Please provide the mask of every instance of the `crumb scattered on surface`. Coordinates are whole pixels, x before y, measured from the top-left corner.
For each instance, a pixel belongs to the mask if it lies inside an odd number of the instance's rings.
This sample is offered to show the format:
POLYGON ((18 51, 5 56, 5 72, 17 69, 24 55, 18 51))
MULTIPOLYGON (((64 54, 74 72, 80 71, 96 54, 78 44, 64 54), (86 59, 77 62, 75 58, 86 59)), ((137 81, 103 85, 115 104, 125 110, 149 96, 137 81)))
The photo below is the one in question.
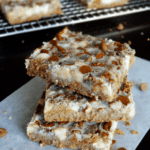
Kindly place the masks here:
POLYGON ((7 114, 7 111, 3 111, 3 114, 7 114))
POLYGON ((116 143, 116 140, 112 140, 112 145, 116 143))
POLYGON ((111 33, 113 31, 111 27, 109 30, 111 33))
POLYGON ((121 22, 119 25, 118 23, 117 30, 119 30, 120 31, 124 29, 124 26, 121 22))
POLYGON ((150 38, 147 38, 147 41, 150 41, 150 38))
POLYGON ((126 148, 122 147, 121 147, 116 150, 128 150, 126 148))
POLYGON ((0 128, 0 138, 3 137, 8 133, 6 129, 2 128, 0 128))
POLYGON ((144 35, 144 32, 141 32, 141 35, 144 35))
POLYGON ((26 41, 22 40, 22 44, 23 43, 26 41))
POLYGON ((124 130, 119 129, 116 129, 115 132, 115 136, 117 133, 121 135, 125 135, 126 134, 122 131, 124 130))
POLYGON ((129 40, 128 43, 130 45, 133 43, 129 40))
POLYGON ((128 121, 126 121, 126 126, 130 126, 132 124, 128 121))
POLYGON ((9 117, 10 121, 12 118, 10 115, 9 117))
POLYGON ((139 134, 139 132, 135 130, 132 130, 131 133, 134 134, 139 134))
POLYGON ((140 88, 142 91, 146 91, 148 88, 148 84, 146 82, 142 82, 144 83, 141 83, 140 88))

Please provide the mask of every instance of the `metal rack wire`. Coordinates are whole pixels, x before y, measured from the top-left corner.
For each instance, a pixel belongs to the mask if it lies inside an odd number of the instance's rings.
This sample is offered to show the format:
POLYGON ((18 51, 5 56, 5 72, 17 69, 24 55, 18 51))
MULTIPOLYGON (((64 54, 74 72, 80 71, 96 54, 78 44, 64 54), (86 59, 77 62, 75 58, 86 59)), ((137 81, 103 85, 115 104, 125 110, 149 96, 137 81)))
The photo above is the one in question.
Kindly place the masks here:
POLYGON ((63 6, 62 8, 63 12, 64 13, 60 16, 57 16, 55 15, 48 18, 44 18, 38 21, 33 21, 25 23, 13 25, 13 26, 9 24, 2 14, 0 14, 0 37, 3 37, 17 34, 30 32, 32 31, 36 31, 45 29, 52 28, 74 24, 91 21, 103 19, 112 17, 125 15, 139 12, 146 11, 150 10, 150 1, 148 0, 130 0, 126 5, 112 8, 100 9, 86 9, 86 7, 82 5, 76 0, 60 0, 63 6))

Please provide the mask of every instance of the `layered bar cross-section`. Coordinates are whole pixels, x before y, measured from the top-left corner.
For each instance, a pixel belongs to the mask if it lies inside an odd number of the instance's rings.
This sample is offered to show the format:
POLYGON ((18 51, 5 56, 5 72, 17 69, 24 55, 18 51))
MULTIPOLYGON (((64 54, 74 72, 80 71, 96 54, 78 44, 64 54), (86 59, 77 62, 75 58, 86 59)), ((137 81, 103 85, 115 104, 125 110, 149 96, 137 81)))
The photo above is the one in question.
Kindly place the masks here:
POLYGON ((112 140, 114 136, 114 132, 116 128, 118 123, 114 121, 99 123, 94 122, 90 123, 86 122, 53 122, 49 123, 45 121, 44 120, 44 99, 40 99, 34 115, 27 128, 27 134, 31 140, 38 142, 41 142, 41 144, 46 145, 54 145, 60 148, 82 149, 85 150, 110 150, 110 147, 112 143, 112 140))

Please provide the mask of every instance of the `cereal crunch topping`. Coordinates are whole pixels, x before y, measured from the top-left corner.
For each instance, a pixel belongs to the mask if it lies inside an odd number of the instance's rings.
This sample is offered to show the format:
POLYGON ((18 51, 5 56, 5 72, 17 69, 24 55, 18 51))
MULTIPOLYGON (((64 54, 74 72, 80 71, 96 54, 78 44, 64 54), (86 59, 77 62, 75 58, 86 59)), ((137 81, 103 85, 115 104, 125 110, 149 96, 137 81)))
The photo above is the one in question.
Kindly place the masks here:
POLYGON ((96 59, 104 58, 102 57, 105 56, 105 54, 104 53, 100 53, 96 55, 96 59))
POLYGON ((57 56, 50 56, 52 57, 48 58, 48 61, 57 61, 58 62, 59 61, 59 57, 57 56))
POLYGON ((107 45, 103 42, 101 44, 101 50, 104 52, 108 50, 109 50, 109 46, 107 45))

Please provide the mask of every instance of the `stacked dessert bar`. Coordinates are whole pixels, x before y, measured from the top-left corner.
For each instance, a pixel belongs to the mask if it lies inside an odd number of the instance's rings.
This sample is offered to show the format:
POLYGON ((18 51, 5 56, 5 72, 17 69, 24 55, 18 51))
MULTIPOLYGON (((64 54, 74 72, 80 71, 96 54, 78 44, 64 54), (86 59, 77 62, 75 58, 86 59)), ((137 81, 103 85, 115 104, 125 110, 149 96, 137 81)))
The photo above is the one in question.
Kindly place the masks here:
POLYGON ((62 15, 61 4, 59 0, 0 0, 0 4, 2 11, 2 12, 5 16, 9 23, 13 25, 13 24, 17 24, 30 21, 37 20, 38 20, 45 17, 49 17, 52 15, 62 15))
POLYGON ((44 145, 55 145, 60 148, 65 148, 93 150, 109 150, 112 143, 113 136, 119 120, 126 121, 132 119, 135 114, 135 108, 132 93, 131 94, 132 84, 128 80, 127 76, 129 69, 133 64, 135 60, 134 56, 136 52, 127 44, 122 44, 112 40, 96 38, 89 35, 84 35, 80 32, 72 32, 66 27, 60 32, 49 42, 44 42, 40 48, 35 49, 33 53, 27 58, 25 63, 28 75, 33 76, 39 76, 46 79, 47 84, 42 96, 38 103, 35 113, 27 128, 27 134, 31 140, 40 142, 44 145))

